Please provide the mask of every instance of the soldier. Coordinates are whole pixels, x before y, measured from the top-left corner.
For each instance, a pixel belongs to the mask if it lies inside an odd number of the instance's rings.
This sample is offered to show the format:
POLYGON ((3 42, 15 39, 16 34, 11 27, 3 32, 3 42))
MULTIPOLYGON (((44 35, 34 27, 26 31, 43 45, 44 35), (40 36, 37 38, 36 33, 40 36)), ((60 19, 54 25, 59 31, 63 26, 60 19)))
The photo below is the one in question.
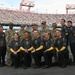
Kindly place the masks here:
POLYGON ((46 25, 46 21, 42 21, 41 26, 42 24, 41 36, 42 39, 44 36, 44 34, 47 30, 50 34, 50 30, 48 29, 47 29, 46 25))
POLYGON ((57 24, 56 23, 52 23, 52 27, 53 29, 51 31, 51 35, 54 42, 56 39, 56 33, 57 29, 55 28, 57 28, 57 24))
POLYGON ((30 26, 32 26, 31 37, 33 40, 34 38, 33 33, 35 30, 39 30, 37 28, 37 24, 34 23, 30 26))
POLYGON ((7 48, 7 52, 6 56, 7 54, 6 63, 8 66, 11 66, 11 62, 10 53, 11 53, 9 49, 9 45, 10 43, 13 39, 13 35, 15 32, 13 29, 13 23, 9 23, 9 30, 6 31, 6 38, 7 48))
POLYGON ((65 19, 61 19, 61 21, 62 29, 61 27, 62 35, 63 37, 67 37, 68 35, 68 28, 65 24, 65 19))
POLYGON ((20 58, 20 42, 18 33, 14 33, 13 38, 13 39, 10 44, 9 46, 10 48, 11 56, 12 62, 14 66, 14 67, 16 70, 19 66, 20 58))
MULTIPOLYGON (((57 37, 56 34, 57 28, 57 24, 56 23, 52 23, 52 27, 53 29, 51 31, 51 36, 53 40, 54 44, 57 37)), ((54 57, 56 63, 57 61, 57 57, 55 49, 54 51, 54 57)))
POLYGON ((67 22, 68 28, 69 33, 68 38, 70 45, 71 50, 73 57, 73 63, 75 66, 75 27, 72 26, 72 21, 69 21, 67 22))
POLYGON ((43 69, 48 68, 52 66, 52 58, 54 54, 53 55, 54 45, 53 40, 51 38, 49 33, 47 32, 45 32, 44 35, 44 46, 45 50, 44 53, 43 53, 46 65, 43 67, 43 69))
POLYGON ((6 46, 5 33, 3 32, 3 28, 0 24, 0 67, 6 66, 5 65, 5 60, 6 50, 6 46))
POLYGON ((34 69, 35 68, 40 68, 41 66, 41 58, 43 54, 43 41, 42 41, 40 36, 39 35, 39 31, 37 30, 36 29, 33 33, 34 39, 33 40, 33 44, 34 50, 32 51, 32 55, 34 59, 35 63, 34 69))
POLYGON ((59 30, 56 31, 57 39, 55 41, 55 46, 58 56, 58 66, 62 67, 60 68, 65 68, 66 66, 66 59, 65 58, 67 50, 65 49, 67 48, 66 45, 67 41, 62 35, 61 31, 59 30))
POLYGON ((37 24, 34 23, 30 26, 32 26, 32 31, 38 30, 37 29, 37 24))
POLYGON ((24 30, 25 26, 26 25, 21 25, 21 28, 19 32, 20 40, 21 42, 24 38, 25 28, 24 30))
POLYGON ((68 44, 68 28, 65 24, 65 19, 61 19, 61 21, 62 29, 61 27, 62 36, 66 38, 67 42, 66 45, 67 43, 66 47, 67 45, 67 51, 66 56, 66 60, 69 61, 69 57, 68 44))
POLYGON ((21 54, 24 56, 22 58, 24 59, 23 62, 24 60, 23 64, 24 64, 23 68, 26 69, 31 66, 31 59, 32 61, 31 54, 32 49, 33 51, 33 46, 30 36, 30 34, 27 30, 24 34, 24 38, 21 43, 21 49, 20 47, 21 51, 21 54))

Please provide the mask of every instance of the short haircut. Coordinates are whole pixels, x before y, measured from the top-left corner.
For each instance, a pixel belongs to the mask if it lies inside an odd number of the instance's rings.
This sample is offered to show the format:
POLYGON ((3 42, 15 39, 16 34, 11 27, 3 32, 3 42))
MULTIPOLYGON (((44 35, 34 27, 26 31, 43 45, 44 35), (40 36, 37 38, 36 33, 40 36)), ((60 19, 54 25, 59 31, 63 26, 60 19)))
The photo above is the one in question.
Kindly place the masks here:
POLYGON ((65 23, 65 19, 60 19, 63 20, 65 23))
POLYGON ((16 32, 12 35, 18 35, 18 36, 20 35, 16 32))
POLYGON ((34 32, 38 32, 39 34, 39 31, 37 30, 32 31, 34 32))
POLYGON ((70 22, 72 25, 72 21, 67 21, 68 24, 70 22))
POLYGON ((57 32, 61 32, 61 30, 57 30, 56 32, 59 31, 57 32))
POLYGON ((30 34, 31 33, 27 31, 23 32, 26 33, 30 34))

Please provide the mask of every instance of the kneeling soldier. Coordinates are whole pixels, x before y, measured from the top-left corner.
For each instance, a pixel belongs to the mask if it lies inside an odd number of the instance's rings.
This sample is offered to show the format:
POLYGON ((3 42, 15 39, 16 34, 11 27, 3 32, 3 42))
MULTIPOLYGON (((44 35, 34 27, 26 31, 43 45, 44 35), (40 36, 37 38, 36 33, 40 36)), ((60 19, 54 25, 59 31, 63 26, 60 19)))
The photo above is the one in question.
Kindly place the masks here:
POLYGON ((39 31, 35 30, 33 33, 34 39, 33 40, 33 44, 34 50, 32 51, 32 55, 34 59, 35 63, 36 64, 34 68, 40 68, 41 66, 41 58, 43 55, 43 41, 42 41, 40 36, 39 35, 39 31))
POLYGON ((62 38, 61 31, 57 30, 56 32, 57 38, 55 42, 55 46, 58 56, 58 65, 62 68, 66 67, 66 59, 65 58, 67 50, 66 47, 67 40, 63 37, 62 38))
POLYGON ((52 66, 52 60, 54 47, 53 40, 51 38, 49 33, 47 32, 45 32, 44 37, 45 37, 44 40, 44 45, 45 49, 44 47, 45 50, 43 56, 44 54, 45 63, 47 64, 42 68, 50 68, 48 67, 52 66))
POLYGON ((20 57, 20 53, 19 55, 20 49, 20 42, 18 33, 14 33, 13 39, 9 45, 11 53, 12 64, 13 64, 16 69, 19 67, 20 57))
POLYGON ((24 34, 24 38, 21 43, 21 47, 19 48, 23 51, 21 52, 23 56, 24 61, 23 59, 24 62, 22 63, 24 64, 23 68, 26 69, 28 69, 26 68, 31 66, 31 60, 32 60, 31 56, 31 52, 33 49, 33 47, 32 42, 30 37, 30 33, 26 31, 24 34))

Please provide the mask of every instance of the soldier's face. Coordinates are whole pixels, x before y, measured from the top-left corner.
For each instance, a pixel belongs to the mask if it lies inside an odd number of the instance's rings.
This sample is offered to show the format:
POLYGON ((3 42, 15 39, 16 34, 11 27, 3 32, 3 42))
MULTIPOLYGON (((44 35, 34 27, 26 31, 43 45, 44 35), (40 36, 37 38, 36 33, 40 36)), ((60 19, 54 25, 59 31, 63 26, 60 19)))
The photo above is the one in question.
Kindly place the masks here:
POLYGON ((24 27, 21 27, 21 30, 24 30, 24 27))
POLYGON ((3 28, 1 26, 0 28, 0 32, 3 32, 3 28))
POLYGON ((56 35, 58 38, 61 34, 61 32, 60 31, 56 31, 56 35))
POLYGON ((57 37, 61 36, 61 32, 60 31, 56 31, 56 35, 57 37))
POLYGON ((29 36, 28 32, 27 34, 26 32, 24 35, 25 38, 28 38, 29 36))
POLYGON ((72 25, 73 24, 69 22, 67 23, 68 27, 71 27, 72 25))
POLYGON ((42 24, 42 28, 46 28, 46 25, 44 24, 42 24))
POLYGON ((14 26, 10 25, 10 29, 13 29, 13 27, 14 26))
POLYGON ((32 26, 33 31, 34 30, 38 28, 36 26, 32 26))
POLYGON ((61 20, 61 25, 65 25, 65 24, 64 20, 61 20))
POLYGON ((20 37, 16 34, 14 34, 14 39, 18 39, 20 37))
POLYGON ((38 37, 39 35, 38 31, 34 31, 33 34, 34 37, 38 37))
POLYGON ((44 36, 46 39, 49 38, 49 34, 47 33, 45 33, 44 36))
POLYGON ((56 26, 52 26, 53 29, 56 29, 56 26))

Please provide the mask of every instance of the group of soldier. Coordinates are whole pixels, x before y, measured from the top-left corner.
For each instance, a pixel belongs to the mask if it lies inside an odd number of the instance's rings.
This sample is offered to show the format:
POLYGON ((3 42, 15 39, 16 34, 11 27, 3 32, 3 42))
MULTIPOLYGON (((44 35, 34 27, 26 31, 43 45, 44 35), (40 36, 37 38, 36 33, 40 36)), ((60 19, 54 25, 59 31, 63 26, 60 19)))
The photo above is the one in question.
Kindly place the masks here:
POLYGON ((75 28, 72 24, 72 21, 68 21, 66 26, 65 23, 65 19, 61 19, 61 26, 62 24, 61 30, 59 30, 57 29, 57 25, 56 23, 52 23, 52 27, 53 29, 51 30, 46 27, 47 25, 46 26, 46 21, 42 21, 41 26, 42 26, 42 30, 40 31, 38 30, 37 25, 38 24, 33 23, 32 26, 32 30, 33 28, 32 32, 27 31, 23 28, 26 26, 23 25, 22 24, 19 32, 15 32, 13 29, 13 25, 11 22, 9 25, 9 30, 7 30, 4 34, 2 25, 0 25, 0 67, 7 65, 10 66, 14 66, 14 68, 17 68, 21 66, 25 69, 26 69, 31 66, 32 60, 33 57, 34 61, 34 68, 38 68, 42 67, 43 69, 51 67, 53 62, 52 61, 52 57, 54 57, 55 62, 59 67, 64 68, 70 63, 73 65, 75 65, 75 28), (73 55, 73 59, 72 62, 70 61, 69 54, 68 45, 70 46, 72 55, 73 55), (42 56, 44 59, 44 63, 41 62, 42 58, 41 60, 42 56))

